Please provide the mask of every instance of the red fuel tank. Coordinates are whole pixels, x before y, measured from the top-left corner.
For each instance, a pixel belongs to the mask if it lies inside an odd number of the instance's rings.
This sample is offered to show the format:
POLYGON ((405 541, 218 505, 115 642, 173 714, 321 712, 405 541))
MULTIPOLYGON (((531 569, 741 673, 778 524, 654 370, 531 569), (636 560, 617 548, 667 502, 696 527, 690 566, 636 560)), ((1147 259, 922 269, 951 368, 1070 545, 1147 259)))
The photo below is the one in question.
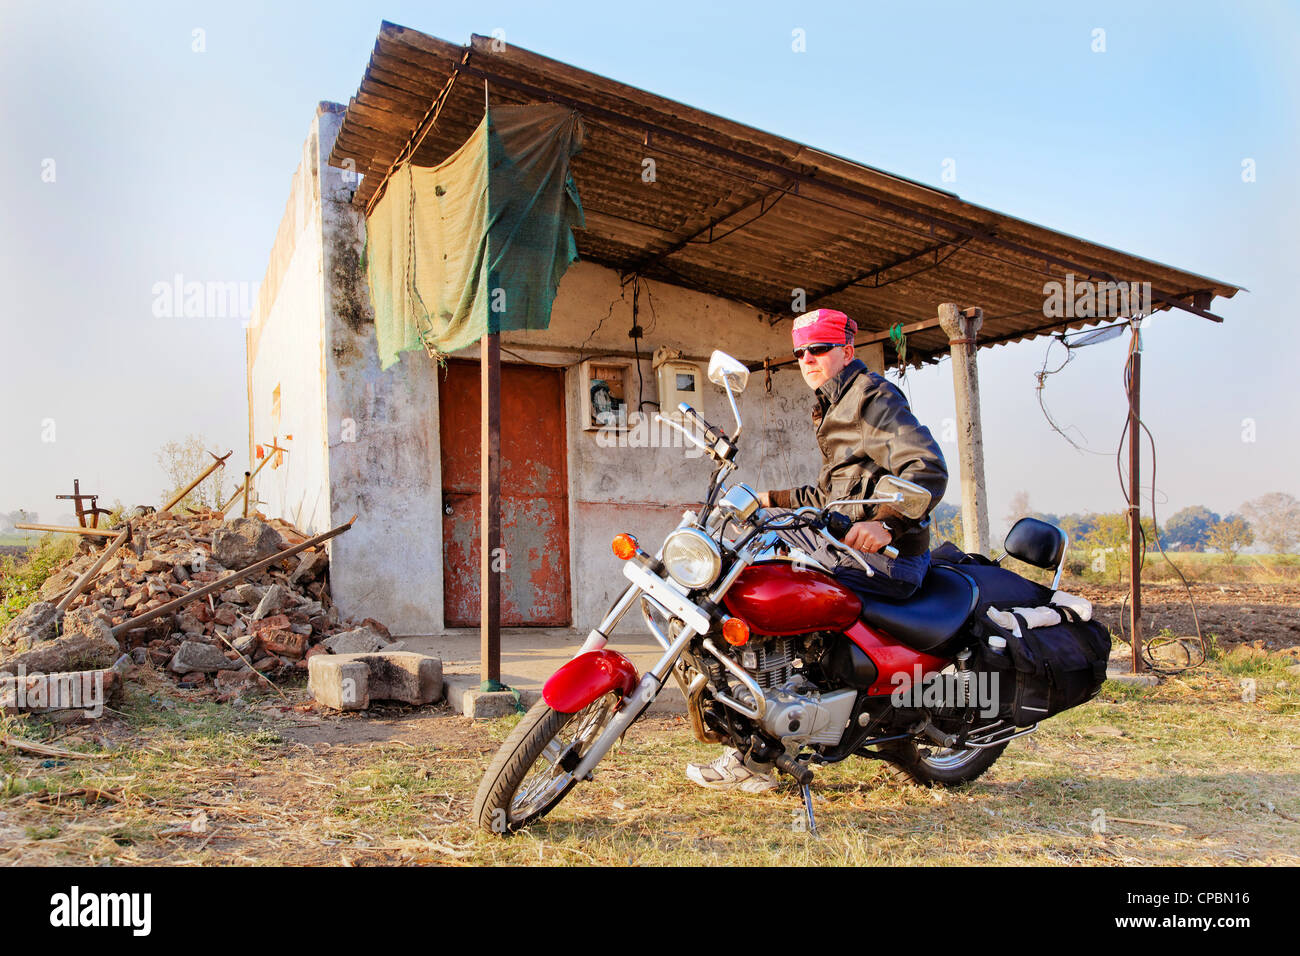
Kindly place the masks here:
POLYGON ((827 574, 811 569, 796 570, 789 562, 769 562, 754 565, 743 571, 724 597, 724 603, 729 613, 744 620, 755 633, 771 635, 790 635, 821 630, 845 630, 858 620, 862 605, 856 595, 827 574))

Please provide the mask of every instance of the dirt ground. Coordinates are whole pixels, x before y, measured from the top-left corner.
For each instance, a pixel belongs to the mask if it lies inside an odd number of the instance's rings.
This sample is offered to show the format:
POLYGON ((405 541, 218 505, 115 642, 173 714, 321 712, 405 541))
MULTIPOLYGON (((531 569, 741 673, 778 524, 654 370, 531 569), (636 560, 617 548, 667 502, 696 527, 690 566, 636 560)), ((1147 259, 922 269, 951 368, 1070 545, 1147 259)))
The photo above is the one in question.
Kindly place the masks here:
MULTIPOLYGON (((1192 583, 1191 594, 1204 638, 1214 633, 1224 646, 1247 644, 1269 650, 1300 647, 1300 583, 1270 584, 1236 583, 1230 584, 1192 583)), ((1167 630, 1180 637, 1195 636, 1196 629, 1187 589, 1179 582, 1142 583, 1142 632, 1148 637, 1158 635, 1167 630)), ((1120 634, 1121 602, 1124 602, 1123 631, 1128 632, 1127 585, 1090 586, 1079 584, 1068 589, 1092 601, 1097 619, 1108 625, 1114 633, 1120 634)))
MULTIPOLYGON (((337 865, 719 864, 1294 865, 1300 863, 1300 633, 1300 587, 1198 586, 1203 631, 1218 636, 1209 661, 1146 689, 1108 683, 1095 701, 1049 720, 1036 734, 1015 741, 986 775, 958 790, 929 790, 897 782, 879 762, 853 760, 817 771, 818 840, 801 831, 799 791, 792 787, 744 798, 697 789, 683 778, 682 764, 715 756, 716 748, 694 742, 684 717, 652 717, 638 723, 596 773, 545 820, 509 841, 477 830, 468 818, 478 780, 513 721, 474 722, 445 707, 377 706, 362 714, 337 714, 318 708, 301 685, 236 706, 180 689, 147 670, 132 678, 125 701, 101 720, 60 725, 43 716, 0 719, 0 864, 337 865), (23 751, 14 740, 64 749, 56 754, 23 751), (1095 827, 1100 809, 1111 822, 1101 833, 1095 827)), ((1155 586, 1147 591, 1147 630, 1194 634, 1180 588, 1155 586)), ((1079 588, 1112 626, 1122 589, 1079 588)))

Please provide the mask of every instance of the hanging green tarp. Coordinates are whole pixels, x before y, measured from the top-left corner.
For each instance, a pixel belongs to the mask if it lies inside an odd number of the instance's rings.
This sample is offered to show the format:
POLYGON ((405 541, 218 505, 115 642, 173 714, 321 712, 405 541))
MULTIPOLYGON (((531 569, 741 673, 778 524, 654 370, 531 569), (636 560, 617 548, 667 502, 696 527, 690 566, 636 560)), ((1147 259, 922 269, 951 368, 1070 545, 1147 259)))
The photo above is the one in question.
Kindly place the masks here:
POLYGON ((569 265, 578 258, 572 228, 583 228, 582 206, 569 169, 571 157, 581 149, 583 126, 576 111, 553 105, 492 107, 464 145, 440 165, 428 168, 406 164, 393 171, 384 193, 367 220, 367 268, 381 366, 386 369, 398 361, 399 352, 423 348, 440 355, 471 345, 486 332, 547 328, 556 288, 569 265))

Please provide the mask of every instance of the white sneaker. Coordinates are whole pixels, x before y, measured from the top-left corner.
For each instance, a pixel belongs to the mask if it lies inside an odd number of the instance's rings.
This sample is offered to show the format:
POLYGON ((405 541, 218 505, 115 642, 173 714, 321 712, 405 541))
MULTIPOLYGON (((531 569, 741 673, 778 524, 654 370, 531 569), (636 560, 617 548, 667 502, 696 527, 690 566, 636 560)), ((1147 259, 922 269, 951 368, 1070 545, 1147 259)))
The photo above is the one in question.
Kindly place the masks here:
POLYGON ((727 747, 721 756, 711 763, 687 764, 686 775, 692 782, 709 789, 729 790, 736 789, 749 793, 765 792, 777 788, 779 784, 775 777, 769 774, 756 772, 746 767, 737 750, 727 747))

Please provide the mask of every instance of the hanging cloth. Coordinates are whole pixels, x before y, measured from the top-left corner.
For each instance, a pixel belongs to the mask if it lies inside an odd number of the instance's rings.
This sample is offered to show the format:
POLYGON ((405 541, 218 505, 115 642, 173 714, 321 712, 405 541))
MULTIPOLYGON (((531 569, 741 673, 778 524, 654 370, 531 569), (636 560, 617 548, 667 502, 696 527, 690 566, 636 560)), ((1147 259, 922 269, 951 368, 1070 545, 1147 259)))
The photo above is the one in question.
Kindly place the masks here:
POLYGON ((551 104, 492 107, 467 141, 443 163, 429 168, 405 163, 393 172, 383 195, 367 219, 367 269, 381 367, 387 369, 398 361, 400 352, 423 348, 438 357, 473 344, 486 332, 548 328, 554 295, 566 270, 578 257, 572 229, 585 227, 580 198, 570 172, 570 159, 580 151, 584 132, 579 114, 568 108, 551 104))

